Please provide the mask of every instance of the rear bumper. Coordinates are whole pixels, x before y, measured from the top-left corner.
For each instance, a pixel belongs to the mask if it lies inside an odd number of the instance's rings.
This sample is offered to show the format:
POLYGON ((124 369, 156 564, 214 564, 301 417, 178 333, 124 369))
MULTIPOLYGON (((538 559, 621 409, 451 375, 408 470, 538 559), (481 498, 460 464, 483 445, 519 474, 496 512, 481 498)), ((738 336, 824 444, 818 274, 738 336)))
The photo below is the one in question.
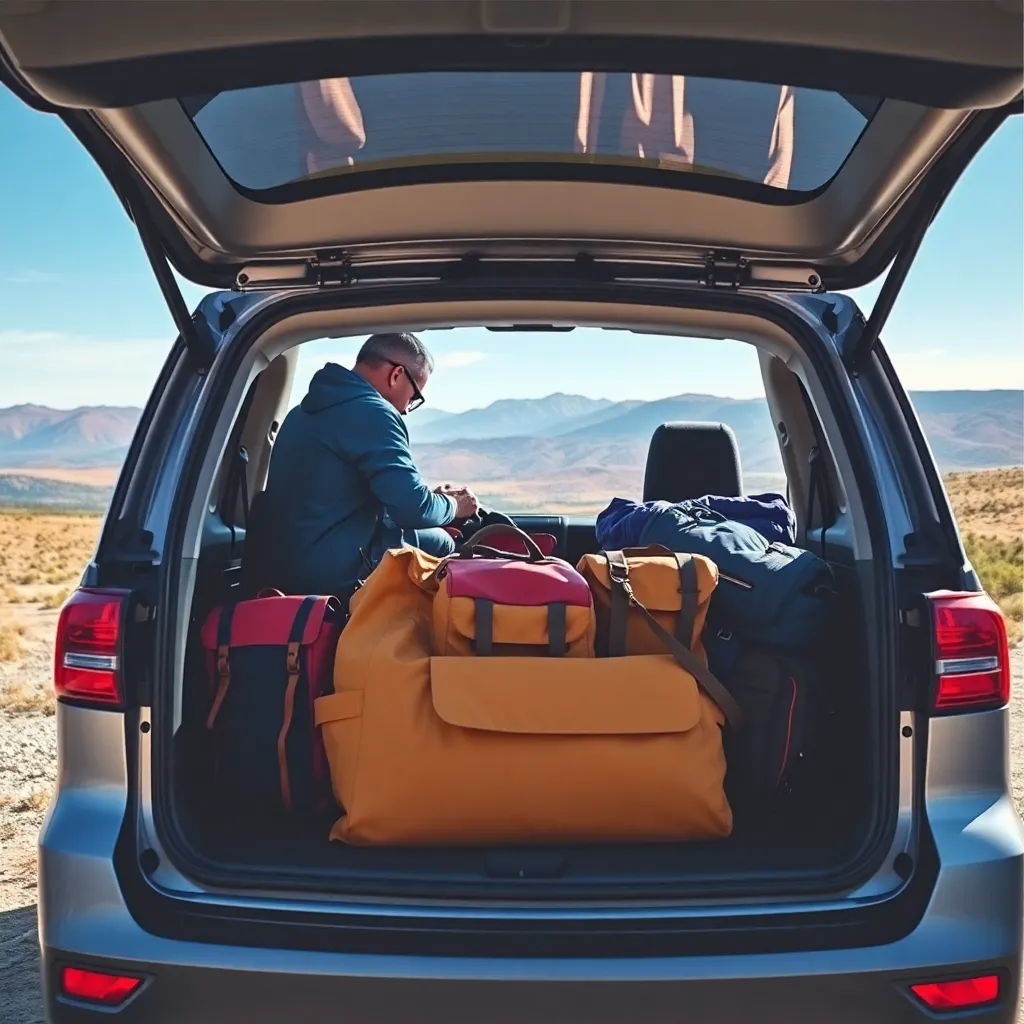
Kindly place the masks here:
MULTIPOLYGON (((81 712, 76 726, 95 730, 88 745, 64 743, 58 796, 50 807, 40 840, 40 935, 48 1019, 55 1022, 98 1021, 102 1013, 64 1002, 55 992, 61 963, 147 977, 145 986, 113 1016, 124 1022, 212 1024, 233 1021, 427 1022, 497 1024, 514 1021, 607 1024, 762 1022, 857 1024, 955 1019, 928 1015, 906 995, 908 983, 997 972, 1003 977, 999 1004, 971 1015, 971 1021, 1014 1023, 1019 992, 1024 924, 1024 829, 1004 786, 987 788, 973 778, 987 751, 1006 752, 982 732, 963 748, 972 755, 931 769, 937 786, 928 802, 928 821, 938 861, 932 888, 922 892, 921 911, 889 941, 827 949, 833 938, 806 926, 806 948, 783 952, 765 939, 763 952, 665 955, 663 949, 634 947, 632 957, 573 955, 574 940, 557 956, 490 954, 494 946, 479 940, 496 921, 474 916, 465 954, 442 956, 429 931, 413 935, 394 920, 386 941, 380 928, 374 953, 313 948, 275 948, 285 942, 253 944, 262 912, 250 908, 224 941, 201 924, 177 936, 155 919, 145 929, 131 912, 116 869, 118 842, 127 826, 120 716, 81 712), (104 778, 93 760, 78 764, 79 752, 108 751, 112 769, 104 778)), ((1005 733, 1005 713, 934 724, 934 731, 995 726, 996 740, 1005 733)), ((180 891, 165 902, 199 910, 206 906, 200 893, 180 891)), ((896 899, 875 909, 887 915, 896 899)))
POLYGON ((92 848, 93 856, 72 858, 47 846, 60 827, 52 819, 43 835, 40 920, 48 1019, 61 1024, 99 1020, 99 1012, 62 1001, 55 993, 61 963, 146 976, 146 984, 115 1016, 122 1022, 213 1024, 228 1021, 344 1021, 348 1024, 401 1022, 573 1024, 639 1024, 685 1020, 692 1024, 732 1022, 920 1022, 933 1019, 906 994, 909 983, 996 972, 1003 978, 1000 1003, 971 1015, 971 1021, 1014 1023, 1019 993, 1024 909, 1024 844, 1019 820, 1005 798, 973 820, 943 866, 923 917, 912 931, 897 942, 860 948, 742 955, 632 958, 496 958, 371 955, 224 945, 167 938, 145 932, 131 916, 119 890, 110 852, 92 848))
MULTIPOLYGON (((563 1024, 640 1024, 686 1020, 690 1024, 755 1021, 763 1024, 921 1022, 932 1019, 904 994, 907 977, 889 970, 796 976, 693 978, 704 965, 699 960, 685 965, 663 961, 595 963, 406 961, 375 958, 303 958, 302 967, 276 953, 250 957, 243 967, 230 950, 210 950, 217 962, 201 965, 159 965, 145 988, 115 1016, 121 1022, 220 1024, 228 1022, 344 1021, 348 1024, 406 1024, 411 1021, 427 1024, 510 1024, 556 1022, 563 1024)), ((999 1005, 971 1016, 972 1022, 1014 1022, 1017 991, 1016 960, 983 964, 986 971, 996 966, 1005 972, 1005 992, 999 1005)), ((47 1019, 64 1024, 99 1020, 99 1014, 49 998, 47 1019)), ((43 969, 51 973, 59 957, 56 950, 47 950, 43 969)), ((980 965, 965 962, 953 968, 974 974, 980 965)), ((732 966, 745 970, 759 966, 743 962, 732 966)), ((104 960, 99 966, 119 967, 104 960)))

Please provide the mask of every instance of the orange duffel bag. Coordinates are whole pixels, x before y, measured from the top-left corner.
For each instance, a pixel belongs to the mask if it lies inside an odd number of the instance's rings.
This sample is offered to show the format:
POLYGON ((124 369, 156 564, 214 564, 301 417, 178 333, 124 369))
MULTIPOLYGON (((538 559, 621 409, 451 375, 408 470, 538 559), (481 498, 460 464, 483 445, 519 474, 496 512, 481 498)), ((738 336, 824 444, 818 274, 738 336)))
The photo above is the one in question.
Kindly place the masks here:
POLYGON ((330 764, 334 795, 345 810, 330 836, 352 844, 417 845, 680 841, 722 837, 731 832, 732 813, 724 793, 723 713, 702 697, 694 678, 666 654, 616 658, 431 656, 440 560, 412 548, 390 550, 351 601, 351 616, 338 644, 333 693, 317 699, 316 712, 330 764))
POLYGON ((437 571, 438 588, 433 598, 433 654, 437 655, 523 656, 534 655, 593 657, 596 626, 591 589, 577 570, 561 559, 544 555, 532 538, 503 524, 485 527, 464 544, 458 555, 447 558, 437 571), (510 534, 517 535, 526 552, 525 556, 485 546, 492 535, 508 539, 510 534))

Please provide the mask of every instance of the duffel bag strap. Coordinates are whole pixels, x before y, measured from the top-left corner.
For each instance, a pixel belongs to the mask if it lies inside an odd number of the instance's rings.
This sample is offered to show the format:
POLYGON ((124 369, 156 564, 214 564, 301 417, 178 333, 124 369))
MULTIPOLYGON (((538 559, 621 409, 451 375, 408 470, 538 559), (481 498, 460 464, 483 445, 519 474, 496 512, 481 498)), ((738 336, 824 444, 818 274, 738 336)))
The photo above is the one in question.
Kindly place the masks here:
MULTIPOLYGON (((619 601, 620 615, 627 613, 630 606, 635 607, 641 614, 647 624, 683 669, 691 674, 722 711, 728 722, 735 730, 742 724, 742 713, 739 706, 732 696, 703 663, 683 644, 667 631, 635 596, 630 583, 628 565, 622 551, 607 551, 606 555, 612 587, 612 604, 611 615, 614 623, 616 605, 615 594, 620 593, 619 601)), ((612 645, 610 637, 610 654, 612 645)))
MULTIPOLYGON (((515 535, 523 542, 528 554, 528 560, 532 562, 545 562, 545 556, 536 543, 528 534, 513 525, 507 525, 503 523, 495 523, 484 527, 472 535, 463 545, 457 557, 464 558, 472 558, 474 554, 481 554, 491 558, 495 556, 490 552, 494 549, 487 549, 482 543, 490 537, 515 535)), ((509 552, 496 551, 497 557, 504 558, 511 557, 509 552)))
MULTIPOLYGON (((493 632, 494 602, 488 599, 478 598, 474 600, 475 614, 475 630, 474 651, 479 656, 490 656, 493 652, 493 632)), ((567 651, 567 608, 565 602, 553 602, 547 605, 548 623, 548 655, 555 657, 563 657, 567 651)))
POLYGON ((687 553, 673 552, 679 568, 681 595, 681 606, 674 635, 687 649, 691 646, 699 596, 698 591, 696 565, 691 555, 687 553))
MULTIPOLYGON (((675 635, 688 649, 691 644, 699 597, 696 565, 690 553, 675 552, 658 544, 644 547, 624 549, 619 552, 614 552, 621 566, 627 566, 625 571, 628 578, 628 557, 633 556, 655 555, 675 558, 679 569, 681 596, 681 606, 677 621, 675 635)), ((612 605, 610 615, 608 646, 610 656, 621 656, 625 654, 626 644, 626 624, 628 613, 628 602, 621 590, 612 587, 612 605)))
POLYGON ((230 685, 231 680, 230 657, 230 643, 232 622, 235 605, 226 605, 220 609, 218 621, 215 666, 217 685, 214 697, 206 723, 206 729, 212 730, 230 685))
POLYGON ((282 726, 277 739, 277 752, 282 802, 288 811, 293 810, 286 745, 292 721, 296 691, 301 672, 300 650, 306 625, 317 599, 315 596, 307 596, 300 605, 297 611, 290 631, 286 656, 287 681, 284 699, 282 726))

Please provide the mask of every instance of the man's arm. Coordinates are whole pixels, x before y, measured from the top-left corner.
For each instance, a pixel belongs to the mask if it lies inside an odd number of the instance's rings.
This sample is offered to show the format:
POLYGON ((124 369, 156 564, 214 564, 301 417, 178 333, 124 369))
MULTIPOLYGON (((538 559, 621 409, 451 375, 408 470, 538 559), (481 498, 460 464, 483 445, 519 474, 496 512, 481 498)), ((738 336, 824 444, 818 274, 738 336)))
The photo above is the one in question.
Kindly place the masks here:
POLYGON ((457 500, 452 495, 432 492, 420 475, 413 460, 404 426, 396 415, 382 409, 381 414, 371 416, 375 428, 357 439, 349 438, 345 446, 352 452, 357 466, 367 480, 371 491, 381 503, 388 518, 397 526, 404 529, 420 529, 448 525, 457 515, 457 500))

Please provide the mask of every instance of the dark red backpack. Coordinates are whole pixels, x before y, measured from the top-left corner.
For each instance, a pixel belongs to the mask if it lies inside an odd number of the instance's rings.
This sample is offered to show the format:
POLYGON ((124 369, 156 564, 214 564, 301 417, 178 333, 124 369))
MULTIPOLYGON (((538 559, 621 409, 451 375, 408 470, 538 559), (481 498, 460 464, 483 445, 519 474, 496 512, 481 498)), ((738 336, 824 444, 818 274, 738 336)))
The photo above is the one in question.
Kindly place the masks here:
POLYGON ((314 717, 314 699, 332 691, 334 657, 344 617, 339 600, 325 596, 288 596, 270 590, 252 599, 213 609, 200 632, 212 691, 206 725, 213 738, 214 782, 218 798, 233 811, 324 813, 333 807, 328 762, 314 717))

